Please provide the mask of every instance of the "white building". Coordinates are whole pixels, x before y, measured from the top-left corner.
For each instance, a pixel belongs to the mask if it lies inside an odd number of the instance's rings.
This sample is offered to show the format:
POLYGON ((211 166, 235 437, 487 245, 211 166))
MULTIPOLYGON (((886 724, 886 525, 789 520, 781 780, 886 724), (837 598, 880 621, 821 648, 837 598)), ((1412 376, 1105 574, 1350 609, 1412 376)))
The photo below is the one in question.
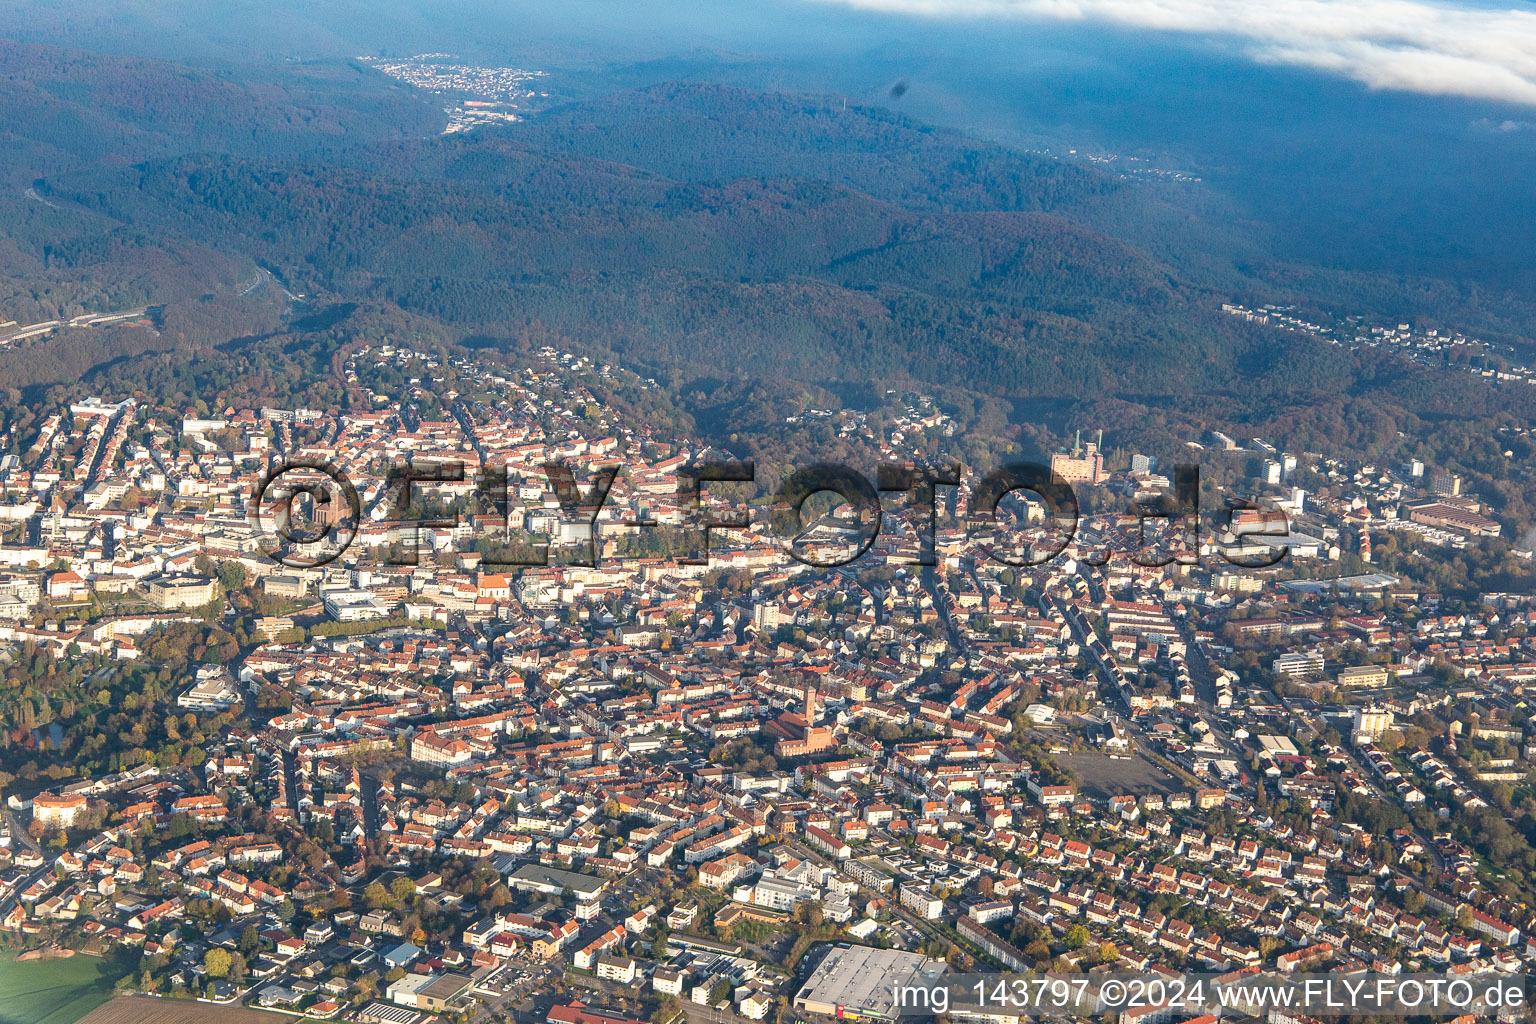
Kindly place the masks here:
POLYGON ((1353 721, 1352 738, 1356 743, 1379 740, 1391 727, 1394 721, 1392 713, 1387 710, 1376 708, 1356 707, 1353 712, 1353 721))
POLYGON ((356 590, 340 590, 328 593, 324 600, 324 606, 328 615, 338 622, 354 622, 386 617, 387 610, 374 595, 366 591, 356 590))
POLYGON ((899 891, 900 903, 922 918, 930 920, 937 919, 943 914, 943 900, 933 894, 925 888, 913 885, 902 885, 899 891))

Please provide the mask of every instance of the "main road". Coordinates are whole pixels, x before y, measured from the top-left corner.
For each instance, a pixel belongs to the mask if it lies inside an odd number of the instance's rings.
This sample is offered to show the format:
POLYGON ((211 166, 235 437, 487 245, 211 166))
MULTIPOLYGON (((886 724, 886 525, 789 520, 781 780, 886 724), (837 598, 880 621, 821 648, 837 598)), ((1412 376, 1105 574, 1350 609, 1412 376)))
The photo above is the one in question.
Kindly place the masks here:
MULTIPOLYGON (((51 871, 51 865, 48 858, 44 857, 44 864, 30 875, 18 880, 16 887, 10 896, 0 903, 0 921, 9 914, 23 892, 51 871)), ((3 816, 9 829, 13 845, 19 842, 28 849, 42 855, 41 848, 25 829, 21 828, 19 822, 9 808, 0 807, 0 816, 3 816)))

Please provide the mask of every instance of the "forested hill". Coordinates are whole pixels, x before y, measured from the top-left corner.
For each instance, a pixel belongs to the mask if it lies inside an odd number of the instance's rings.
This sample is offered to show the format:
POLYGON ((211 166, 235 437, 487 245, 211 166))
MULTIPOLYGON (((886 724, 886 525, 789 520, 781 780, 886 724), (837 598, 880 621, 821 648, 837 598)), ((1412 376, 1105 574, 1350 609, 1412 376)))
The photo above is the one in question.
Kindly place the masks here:
POLYGON ((574 345, 605 351, 647 368, 676 367, 691 373, 776 373, 817 381, 893 381, 953 385, 1004 396, 1080 394, 1105 388, 1152 392, 1208 387, 1235 376, 1259 338, 1218 311, 1220 297, 1182 281, 1177 271, 1136 249, 1052 213, 916 211, 839 186, 796 179, 738 179, 719 184, 681 182, 578 156, 529 152, 503 140, 448 138, 413 161, 444 172, 402 180, 398 163, 386 175, 354 167, 296 166, 199 155, 51 184, 49 193, 135 227, 206 239, 270 265, 303 290, 388 301, 484 335, 531 320, 558 331, 574 345))
POLYGON ((4 102, 0 104, 0 133, 9 147, 0 176, 28 185, 32 178, 89 165, 133 163, 176 152, 213 151, 280 157, 332 155, 381 138, 413 138, 440 130, 444 115, 422 96, 357 67, 340 63, 293 65, 281 70, 247 69, 217 73, 161 61, 117 57, 0 39, 0 80, 4 80, 4 102))
MULTIPOLYGON (((255 157, 243 141, 185 152, 156 103, 139 103, 165 143, 161 155, 138 161, 87 159, 39 184, 41 196, 139 235, 192 239, 272 268, 301 291, 394 304, 486 339, 526 334, 534 326, 573 347, 605 353, 657 373, 769 375, 820 383, 943 385, 997 397, 1180 392, 1224 387, 1258 356, 1261 338, 1218 312, 1226 293, 1078 218, 1096 204, 1136 202, 1127 186, 1089 169, 1014 151, 825 97, 770 95, 711 85, 666 85, 572 107, 495 133, 411 138, 376 128, 344 134, 349 144, 332 159, 303 139, 328 139, 343 114, 316 116, 314 133, 255 157)), ((213 91, 236 126, 265 120, 266 94, 213 91)), ((347 112, 386 102, 374 83, 338 105, 347 112)), ((1328 356, 1298 343, 1299 365, 1328 356)))
POLYGON ((680 181, 723 182, 742 177, 779 176, 832 183, 915 210, 962 212, 1053 212, 1130 244, 1180 268, 1182 278, 1233 294, 1276 287, 1260 228, 1242 221, 1222 198, 1183 188, 1166 190, 1128 183, 1091 166, 1013 149, 921 122, 883 108, 852 104, 840 96, 762 93, 725 85, 691 82, 662 84, 556 108, 539 117, 497 130, 510 140, 553 152, 578 154, 642 168, 680 181))
MULTIPOLYGON (((266 268, 319 305, 356 303, 430 321, 480 347, 554 344, 647 371, 707 403, 763 380, 866 396, 903 384, 1032 416, 1041 404, 1117 401, 1132 420, 1150 409, 1211 423, 1214 414, 1256 422, 1356 394, 1377 371, 1332 345, 1254 327, 1220 312, 1221 302, 1294 298, 1256 243, 1222 221, 1175 205, 1163 191, 827 97, 757 93, 714 85, 664 85, 563 108, 503 129, 442 136, 440 104, 356 64, 216 72, 5 44, 0 59, 23 98, 0 109, 0 133, 18 142, 10 189, 0 193, 0 303, 37 310, 155 301, 203 358, 244 333, 272 332, 282 303, 255 268, 266 268)), ((1427 410, 1437 390, 1402 405, 1427 410)))
POLYGON ((852 105, 837 96, 758 93, 725 85, 668 83, 561 108, 503 130, 514 139, 546 150, 578 154, 642 168, 679 180, 720 182, 743 177, 791 177, 832 183, 909 207, 945 210, 1065 211, 1122 187, 1116 180, 1096 171, 1054 159, 1018 152, 877 108, 852 105))
MULTIPOLYGON (((441 109, 419 93, 358 66, 337 62, 219 70, 197 69, 163 61, 119 57, 0 39, 0 136, 6 158, 0 162, 0 321, 34 322, 138 305, 196 303, 189 319, 210 325, 220 321, 209 313, 211 296, 246 288, 255 270, 247 254, 231 248, 211 249, 203 235, 177 232, 160 218, 149 218, 140 228, 43 195, 35 185, 65 177, 120 172, 131 166, 191 153, 334 162, 393 140, 436 136, 445 120, 441 109)), ((229 329, 245 322, 243 314, 228 321, 229 329)))

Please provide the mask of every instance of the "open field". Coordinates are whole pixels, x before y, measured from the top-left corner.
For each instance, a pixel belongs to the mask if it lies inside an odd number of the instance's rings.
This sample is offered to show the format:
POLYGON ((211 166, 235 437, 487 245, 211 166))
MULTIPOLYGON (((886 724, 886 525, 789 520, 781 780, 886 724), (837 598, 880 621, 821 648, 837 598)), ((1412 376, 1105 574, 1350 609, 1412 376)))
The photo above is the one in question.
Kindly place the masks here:
POLYGON ((108 965, 98 958, 89 956, 17 962, 11 952, 0 956, 0 1024, 72 1024, 111 998, 115 979, 108 965))
POLYGON ((234 1006, 219 1005, 184 999, 162 999, 148 996, 126 995, 115 998, 81 1018, 78 1024, 282 1024, 300 1019, 291 1015, 274 1013, 234 1006))
POLYGON ((1079 791, 1086 796, 1100 799, 1124 794, 1139 795, 1157 793, 1167 794, 1187 789, 1177 778, 1139 754, 1132 754, 1129 759, 1119 759, 1096 753, 1075 753, 1055 756, 1056 763, 1074 772, 1079 780, 1079 791))

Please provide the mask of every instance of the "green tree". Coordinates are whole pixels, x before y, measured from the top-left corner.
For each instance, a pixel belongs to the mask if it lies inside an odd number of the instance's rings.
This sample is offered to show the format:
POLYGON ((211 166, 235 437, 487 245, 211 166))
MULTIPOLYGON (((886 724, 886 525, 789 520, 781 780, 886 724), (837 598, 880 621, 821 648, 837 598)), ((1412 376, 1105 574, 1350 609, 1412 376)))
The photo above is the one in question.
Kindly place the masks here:
POLYGON ((363 894, 366 905, 371 909, 380 909, 391 905, 392 899, 389 891, 380 881, 374 881, 366 887, 363 894))
POLYGON ((205 955, 204 962, 205 971, 209 977, 218 978, 224 978, 229 974, 232 963, 231 953, 224 949, 219 947, 209 948, 205 955))
POLYGON ((242 588, 246 580, 246 569, 241 563, 234 561, 226 561, 218 564, 217 575, 226 592, 233 592, 242 588))

